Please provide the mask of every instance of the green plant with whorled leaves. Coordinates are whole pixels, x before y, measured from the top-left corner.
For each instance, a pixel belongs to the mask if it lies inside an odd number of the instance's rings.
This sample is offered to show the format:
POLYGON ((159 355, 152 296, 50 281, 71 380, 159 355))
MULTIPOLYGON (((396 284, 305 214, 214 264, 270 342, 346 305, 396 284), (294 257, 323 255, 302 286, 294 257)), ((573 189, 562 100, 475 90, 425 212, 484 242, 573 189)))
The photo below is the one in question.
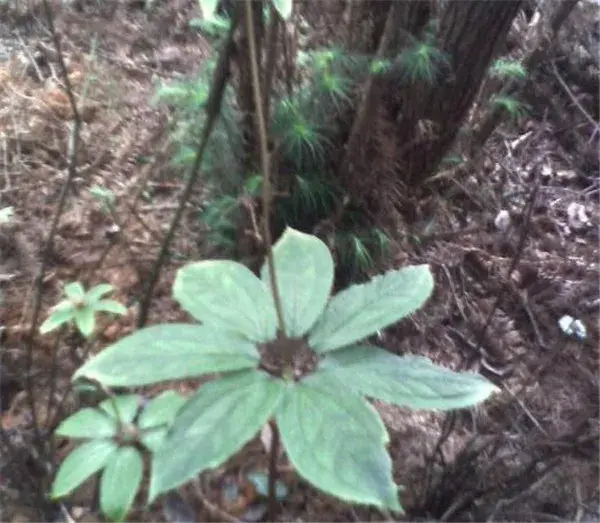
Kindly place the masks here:
MULTIPOLYGON (((161 444, 152 452, 149 499, 153 500, 207 470, 219 466, 257 434, 267 422, 275 423, 289 459, 298 474, 317 488, 344 501, 365 504, 401 511, 397 488, 392 479, 392 462, 385 448, 390 439, 379 415, 365 397, 419 409, 452 409, 468 407, 486 399, 496 387, 478 374, 452 372, 418 356, 398 356, 364 342, 365 338, 419 309, 432 293, 433 281, 429 268, 424 265, 390 271, 362 285, 354 285, 330 298, 335 266, 326 245, 317 238, 288 228, 272 249, 281 303, 280 313, 285 332, 281 332, 267 268, 263 267, 260 279, 238 262, 211 260, 191 263, 178 270, 172 293, 181 307, 202 324, 163 324, 144 328, 113 344, 84 364, 74 375, 73 380, 88 379, 108 387, 133 387, 218 373, 220 377, 205 384, 179 408, 161 444)), ((64 494, 65 490, 55 488, 55 494, 64 494)))
POLYGON ((104 297, 113 291, 114 287, 109 284, 100 284, 93 287, 86 292, 81 282, 73 282, 65 285, 64 291, 66 298, 53 307, 49 316, 40 327, 40 333, 45 334, 54 330, 62 325, 74 322, 80 333, 86 338, 92 335, 95 328, 95 319, 96 313, 101 312, 123 315, 127 313, 127 307, 116 301, 104 297))
POLYGON ((403 85, 423 82, 429 85, 433 85, 437 83, 446 75, 450 74, 450 57, 446 52, 438 48, 436 44, 436 40, 437 22, 434 18, 428 25, 421 40, 409 34, 409 44, 407 48, 402 51, 396 59, 393 66, 396 75, 400 80, 403 85))
POLYGON ((149 452, 155 451, 160 445, 173 421, 178 410, 185 402, 185 398, 173 391, 165 391, 146 404, 141 396, 134 394, 114 396, 103 401, 95 408, 84 408, 63 421, 55 431, 56 436, 81 440, 82 444, 69 454, 62 463, 52 486, 52 497, 59 498, 68 495, 95 473, 100 473, 100 507, 103 513, 113 521, 125 520, 143 480, 143 449, 149 452))

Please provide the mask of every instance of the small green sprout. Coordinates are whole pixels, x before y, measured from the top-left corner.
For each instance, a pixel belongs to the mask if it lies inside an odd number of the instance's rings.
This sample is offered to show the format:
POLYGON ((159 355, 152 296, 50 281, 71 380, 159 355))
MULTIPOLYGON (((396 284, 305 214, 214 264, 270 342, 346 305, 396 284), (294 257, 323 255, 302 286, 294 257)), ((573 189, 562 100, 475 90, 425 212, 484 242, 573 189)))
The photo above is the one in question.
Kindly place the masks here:
POLYGON ((527 116, 529 112, 529 106, 512 97, 499 95, 494 97, 489 101, 492 105, 506 112, 513 120, 517 121, 527 116))
POLYGON ((374 75, 379 75, 383 74, 388 71, 391 65, 391 61, 387 59, 375 59, 370 65, 370 72, 374 75))
POLYGON ((273 134, 278 136, 281 143, 282 152, 293 161, 297 168, 301 168, 312 163, 320 163, 325 157, 329 142, 324 133, 322 126, 311 119, 303 110, 298 100, 283 99, 276 107, 273 124, 273 134))
POLYGON ((64 291, 66 298, 53 307, 49 316, 39 329, 42 334, 50 332, 62 325, 73 321, 82 335, 87 338, 92 335, 95 327, 95 312, 104 312, 121 315, 127 314, 127 308, 120 303, 103 297, 115 289, 111 284, 99 284, 90 289, 87 294, 81 282, 72 282, 65 286, 64 291))
POLYGON ((114 208, 116 200, 114 193, 110 189, 97 185, 93 185, 89 190, 90 194, 100 203, 103 211, 108 212, 114 208))
POLYGON ((143 478, 143 459, 142 450, 153 452, 159 447, 175 417, 178 410, 185 402, 185 398, 172 391, 165 391, 143 406, 143 397, 134 394, 117 396, 104 400, 95 408, 84 408, 63 421, 55 431, 56 436, 85 440, 63 460, 53 483, 51 493, 53 500, 67 496, 95 473, 102 472, 100 484, 100 509, 111 521, 123 521, 130 510, 143 478))
MULTIPOLYGON (((470 407, 488 398, 498 388, 480 375, 470 372, 455 372, 433 364, 429 359, 412 355, 399 356, 369 344, 363 340, 421 308, 433 291, 433 277, 427 264, 393 270, 331 296, 334 277, 334 262, 326 245, 316 237, 288 228, 273 248, 284 327, 282 331, 272 293, 268 269, 264 264, 259 278, 246 267, 230 260, 207 260, 188 264, 177 271, 172 295, 200 324, 175 323, 154 325, 137 331, 103 350, 77 370, 72 380, 87 379, 107 387, 133 387, 216 374, 220 376, 202 385, 178 411, 168 432, 152 455, 149 502, 195 478, 203 471, 219 467, 272 420, 277 428, 287 456, 297 473, 317 488, 344 501, 370 505, 401 512, 397 486, 393 480, 391 459, 386 448, 390 438, 381 418, 366 397, 415 409, 446 410, 470 407)), ((114 445, 103 452, 95 467, 98 471, 116 451, 114 445)), ((122 481, 115 476, 114 491, 119 489, 122 481)))
POLYGON ((527 72, 523 65, 517 61, 500 58, 495 61, 490 68, 489 73, 491 77, 502 79, 509 78, 526 78, 527 72))
POLYGON ((443 74, 448 72, 450 65, 450 60, 448 55, 431 43, 427 42, 414 41, 412 46, 402 52, 397 59, 397 66, 399 66, 400 76, 403 81, 412 84, 423 82, 432 85, 439 81, 443 74))

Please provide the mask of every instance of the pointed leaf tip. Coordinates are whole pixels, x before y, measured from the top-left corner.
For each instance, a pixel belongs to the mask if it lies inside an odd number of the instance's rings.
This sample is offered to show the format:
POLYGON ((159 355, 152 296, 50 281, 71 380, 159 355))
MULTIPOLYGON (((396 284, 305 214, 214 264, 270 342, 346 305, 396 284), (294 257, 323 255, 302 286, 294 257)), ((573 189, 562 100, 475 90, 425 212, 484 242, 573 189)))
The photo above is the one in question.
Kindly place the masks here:
POLYGON ((124 521, 132 506, 136 495, 142 482, 143 474, 143 461, 140 452, 132 446, 123 446, 109 458, 102 476, 100 486, 100 505, 103 513, 113 521, 124 521))
POLYGON ((95 286, 88 291, 86 295, 86 298, 89 303, 100 300, 104 296, 110 293, 114 290, 114 286, 110 284, 102 283, 95 286))
POLYGON ((428 265, 418 265, 397 270, 393 270, 373 278, 365 284, 354 285, 334 296, 330 301, 325 311, 310 333, 309 342, 312 348, 318 352, 331 351, 357 342, 394 323, 421 308, 433 291, 434 281, 428 265))
POLYGON ((254 344, 234 333, 220 331, 212 327, 201 325, 179 324, 162 324, 141 329, 113 344, 87 362, 75 372, 73 379, 89 378, 110 387, 131 386, 139 386, 166 381, 200 376, 216 372, 233 371, 257 366, 261 358, 254 344))
POLYGON ((95 408, 83 408, 61 422, 61 423, 55 431, 56 435, 64 437, 77 438, 95 438, 110 437, 115 435, 118 427, 114 419, 112 419, 103 412, 95 408))
POLYGON ((109 439, 90 440, 81 445, 74 450, 63 460, 52 485, 52 499, 58 499, 66 496, 83 483, 94 474, 103 468, 110 458, 118 449, 118 445, 113 441, 109 439))
POLYGON ((277 318, 272 298, 264 284, 246 267, 239 263, 227 260, 208 260, 189 264, 178 270, 173 288, 173 295, 180 305, 198 321, 224 330, 238 332, 254 342, 265 342, 274 339, 277 327, 277 318))
MULTIPOLYGON (((281 296, 286 328, 286 334, 291 337, 300 337, 307 333, 322 313, 329 298, 334 278, 334 266, 332 257, 326 245, 316 237, 288 227, 273 248, 273 256, 279 292, 281 296)), ((261 278, 269 290, 271 289, 271 280, 267 262, 261 269, 261 278)))
POLYGON ((458 372, 436 365, 427 358, 413 355, 398 356, 380 348, 371 346, 355 346, 330 352, 324 359, 319 371, 333 379, 340 380, 357 393, 389 403, 418 409, 439 410, 447 410, 470 407, 484 401, 499 388, 481 375, 471 372, 458 372))
POLYGON ((294 467, 302 477, 321 490, 342 500, 355 503, 368 504, 401 512, 402 508, 398 499, 398 487, 393 483, 391 459, 385 448, 389 437, 381 419, 375 410, 365 399, 349 390, 345 391, 342 383, 318 372, 288 388, 276 412, 276 420, 287 455, 294 467))

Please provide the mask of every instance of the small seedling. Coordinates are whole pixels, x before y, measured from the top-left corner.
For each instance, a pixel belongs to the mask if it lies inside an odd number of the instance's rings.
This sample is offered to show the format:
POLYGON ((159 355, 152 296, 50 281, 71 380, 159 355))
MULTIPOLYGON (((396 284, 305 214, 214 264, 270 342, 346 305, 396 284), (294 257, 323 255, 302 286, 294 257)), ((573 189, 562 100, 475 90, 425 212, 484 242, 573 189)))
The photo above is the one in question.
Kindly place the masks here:
POLYGON ((116 200, 114 193, 110 190, 98 185, 95 185, 89 189, 90 193, 100 204, 104 212, 109 212, 114 208, 116 200))
POLYGON ((418 41, 413 39, 412 45, 406 49, 397 57, 396 66, 400 74, 402 81, 412 84, 423 82, 429 85, 434 85, 449 69, 450 60, 447 54, 436 47, 432 42, 426 41, 418 41))
POLYGON ((260 280, 242 264, 225 260, 210 260, 188 264, 178 271, 173 289, 174 298, 202 325, 162 324, 144 328, 111 345, 81 367, 72 379, 88 379, 108 387, 132 387, 217 373, 221 376, 205 384, 177 412, 170 430, 153 454, 149 494, 150 502, 206 471, 218 467, 256 435, 266 423, 273 419, 289 460, 299 475, 317 488, 344 501, 372 505, 396 511, 402 510, 392 475, 392 463, 386 448, 390 438, 380 417, 366 397, 413 408, 447 410, 472 406, 486 399, 497 387, 476 373, 450 371, 422 357, 396 355, 368 344, 362 340, 419 309, 431 295, 434 280, 426 264, 391 271, 330 297, 334 276, 334 264, 327 246, 317 238, 288 228, 273 248, 282 311, 277 312, 267 268, 263 267, 260 280))
POLYGON ((506 112, 513 120, 517 121, 527 116, 529 112, 529 107, 525 104, 514 98, 509 96, 493 96, 490 101, 492 105, 506 112))
POLYGON ((502 58, 495 61, 490 68, 489 72, 490 76, 501 79, 512 78, 527 78, 527 71, 521 63, 517 61, 502 58))
POLYGON ((114 314, 123 315, 127 314, 127 308, 120 303, 110 299, 102 298, 115 289, 111 284, 99 284, 90 289, 87 294, 81 282, 72 282, 65 286, 64 291, 66 298, 53 307, 49 316, 39 329, 42 334, 50 332, 62 325, 73 321, 81 334, 87 338, 92 335, 95 328, 95 313, 100 312, 106 312, 114 314))
POLYGON ((381 75, 387 72, 391 65, 391 61, 387 59, 376 59, 371 63, 370 68, 370 72, 374 75, 381 75))
POLYGON ((151 452, 159 447, 175 417, 178 410, 185 402, 185 398, 172 391, 165 391, 144 406, 142 397, 138 395, 125 395, 113 397, 102 401, 97 408, 84 408, 63 421, 54 433, 58 436, 85 440, 82 444, 69 454, 61 464, 52 487, 52 498, 57 499, 67 496, 95 473, 102 473, 100 484, 100 507, 103 513, 113 521, 123 521, 130 510, 143 478, 143 450, 151 452))

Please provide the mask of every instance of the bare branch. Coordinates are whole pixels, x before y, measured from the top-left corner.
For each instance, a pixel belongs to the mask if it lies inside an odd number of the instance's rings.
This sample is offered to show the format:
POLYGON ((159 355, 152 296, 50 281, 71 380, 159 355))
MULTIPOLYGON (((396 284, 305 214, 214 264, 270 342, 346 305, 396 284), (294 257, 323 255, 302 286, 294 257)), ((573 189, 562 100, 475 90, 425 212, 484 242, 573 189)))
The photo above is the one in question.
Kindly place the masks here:
POLYGON ((143 296, 140 303, 137 325, 140 329, 146 324, 153 293, 155 287, 166 259, 176 231, 180 223, 186 205, 192 194, 193 189, 200 175, 202 161, 209 138, 220 114, 220 110, 224 92, 230 73, 230 65, 234 48, 234 36, 239 20, 239 7, 236 7, 227 39, 225 45, 215 69, 210 94, 206 106, 207 117, 200 142, 187 181, 168 230, 161 245, 159 253, 153 267, 143 296))

